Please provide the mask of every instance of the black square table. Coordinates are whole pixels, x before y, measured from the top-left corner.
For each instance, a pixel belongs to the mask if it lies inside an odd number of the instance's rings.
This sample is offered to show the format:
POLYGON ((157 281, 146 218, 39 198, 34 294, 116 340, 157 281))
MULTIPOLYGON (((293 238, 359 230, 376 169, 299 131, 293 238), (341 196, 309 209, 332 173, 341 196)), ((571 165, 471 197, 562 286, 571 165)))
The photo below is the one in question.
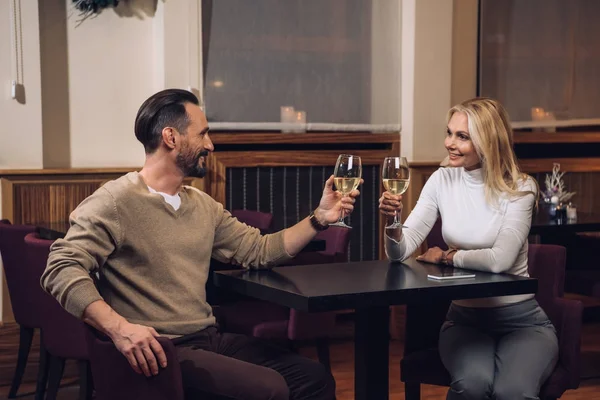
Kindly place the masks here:
POLYGON ((443 267, 410 259, 402 263, 392 263, 388 261, 375 261, 280 267, 269 270, 251 270, 219 271, 214 273, 214 282, 217 287, 305 312, 318 312, 355 309, 355 398, 362 400, 384 400, 389 398, 389 305, 418 304, 438 301, 533 293, 537 292, 537 280, 513 275, 476 272, 476 278, 439 281, 428 279, 427 274, 439 272, 443 267))

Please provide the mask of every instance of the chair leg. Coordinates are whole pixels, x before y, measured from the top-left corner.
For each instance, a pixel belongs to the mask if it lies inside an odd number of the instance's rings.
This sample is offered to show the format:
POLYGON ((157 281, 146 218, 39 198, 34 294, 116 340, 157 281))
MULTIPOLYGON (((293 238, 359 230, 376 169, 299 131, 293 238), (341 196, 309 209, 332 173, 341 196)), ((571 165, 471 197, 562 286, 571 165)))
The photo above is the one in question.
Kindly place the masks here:
POLYGON ((20 338, 18 356, 17 364, 15 370, 10 390, 7 398, 15 398, 19 389, 26 366, 35 330, 31 328, 20 326, 20 338))
POLYGON ((85 360, 78 360, 79 374, 79 383, 80 387, 79 394, 79 400, 91 400, 93 392, 93 383, 91 371, 91 367, 89 361, 85 360))
POLYGON ((419 383, 409 382, 405 382, 405 399, 408 400, 420 400, 421 395, 420 392, 420 385, 419 383))
POLYGON ((319 362, 325 366, 329 372, 331 372, 329 344, 329 339, 326 337, 316 338, 317 353, 319 362))
POLYGON ((47 389, 46 400, 56 400, 57 396, 64 370, 65 363, 65 359, 61 357, 51 356, 50 359, 50 370, 48 380, 48 385, 47 389))
POLYGON ((35 396, 35 400, 44 400, 48 378, 48 376, 50 361, 51 356, 49 354, 46 350, 41 339, 40 340, 40 357, 36 388, 35 396))

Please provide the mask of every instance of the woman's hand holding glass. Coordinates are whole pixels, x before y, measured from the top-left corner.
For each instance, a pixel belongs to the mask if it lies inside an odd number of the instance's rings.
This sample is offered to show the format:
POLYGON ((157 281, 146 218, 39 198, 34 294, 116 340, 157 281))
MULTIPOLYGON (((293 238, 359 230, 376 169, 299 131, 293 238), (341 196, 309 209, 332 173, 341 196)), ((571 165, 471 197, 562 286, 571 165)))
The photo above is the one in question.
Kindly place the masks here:
POLYGON ((406 157, 385 157, 382 167, 382 178, 383 184, 386 190, 380 200, 380 207, 381 212, 388 216, 388 222, 385 229, 393 229, 402 228, 399 217, 402 210, 402 195, 408 188, 410 180, 410 169, 406 157), (393 219, 389 219, 389 212, 393 212, 393 219))
POLYGON ((393 223, 396 216, 401 214, 403 206, 402 201, 402 195, 395 195, 387 191, 385 191, 379 201, 379 209, 381 213, 386 216, 388 221, 388 225, 391 225, 393 223))

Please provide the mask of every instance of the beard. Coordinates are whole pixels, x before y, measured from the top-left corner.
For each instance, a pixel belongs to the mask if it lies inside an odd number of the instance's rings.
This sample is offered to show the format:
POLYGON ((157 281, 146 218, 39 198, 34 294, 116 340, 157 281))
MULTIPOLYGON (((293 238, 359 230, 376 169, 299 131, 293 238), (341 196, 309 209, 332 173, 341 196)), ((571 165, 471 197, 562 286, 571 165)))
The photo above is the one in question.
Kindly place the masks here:
POLYGON ((195 155, 189 151, 185 154, 179 153, 176 160, 177 165, 186 177, 203 178, 206 174, 207 171, 205 167, 199 165, 200 158, 208 156, 208 151, 204 150, 195 155))

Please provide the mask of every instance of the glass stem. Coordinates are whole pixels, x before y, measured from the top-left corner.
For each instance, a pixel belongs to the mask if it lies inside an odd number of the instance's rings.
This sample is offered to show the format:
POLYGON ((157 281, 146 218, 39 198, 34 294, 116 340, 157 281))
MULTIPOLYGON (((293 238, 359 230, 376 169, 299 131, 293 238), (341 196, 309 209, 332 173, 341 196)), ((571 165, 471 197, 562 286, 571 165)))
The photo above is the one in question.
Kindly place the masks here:
MULTIPOLYGON (((339 223, 343 223, 344 217, 344 209, 342 205, 340 212, 340 216, 338 221, 339 223)), ((344 195, 342 195, 342 200, 344 197, 344 195)))

